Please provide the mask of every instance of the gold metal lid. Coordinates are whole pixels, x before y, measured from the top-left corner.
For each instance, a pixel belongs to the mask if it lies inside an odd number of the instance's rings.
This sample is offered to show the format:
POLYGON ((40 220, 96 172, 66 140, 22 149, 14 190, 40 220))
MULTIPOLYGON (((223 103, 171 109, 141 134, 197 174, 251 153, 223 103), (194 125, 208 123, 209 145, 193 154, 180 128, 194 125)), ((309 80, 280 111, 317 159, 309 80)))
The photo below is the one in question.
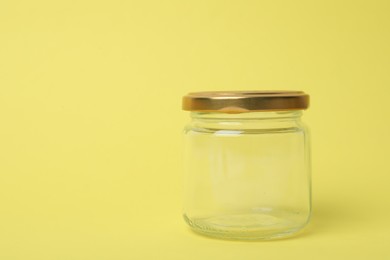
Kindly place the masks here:
POLYGON ((191 111, 206 112, 235 113, 239 113, 259 111, 271 111, 298 110, 307 109, 309 105, 309 95, 308 95, 301 91, 216 91, 212 92, 198 92, 190 93, 183 97, 182 104, 183 110, 191 111))

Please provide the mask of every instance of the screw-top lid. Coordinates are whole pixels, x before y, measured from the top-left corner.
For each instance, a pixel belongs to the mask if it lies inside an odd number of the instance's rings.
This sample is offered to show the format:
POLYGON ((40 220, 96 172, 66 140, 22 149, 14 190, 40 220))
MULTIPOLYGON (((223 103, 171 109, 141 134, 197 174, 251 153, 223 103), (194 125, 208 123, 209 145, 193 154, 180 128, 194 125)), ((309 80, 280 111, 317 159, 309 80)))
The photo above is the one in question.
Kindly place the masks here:
POLYGON ((183 97, 182 104, 183 110, 191 111, 206 112, 237 113, 261 111, 300 110, 307 109, 309 105, 309 95, 308 95, 301 91, 216 91, 212 92, 198 92, 190 93, 183 97))

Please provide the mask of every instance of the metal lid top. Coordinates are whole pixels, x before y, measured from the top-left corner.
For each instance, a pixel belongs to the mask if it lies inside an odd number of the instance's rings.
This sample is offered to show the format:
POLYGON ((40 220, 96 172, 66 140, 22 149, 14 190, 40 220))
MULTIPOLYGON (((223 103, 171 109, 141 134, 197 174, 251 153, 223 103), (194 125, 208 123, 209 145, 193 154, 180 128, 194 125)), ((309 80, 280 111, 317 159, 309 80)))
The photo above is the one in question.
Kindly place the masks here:
POLYGON ((309 95, 308 95, 301 91, 214 91, 212 92, 198 92, 190 93, 183 97, 182 104, 183 110, 191 111, 206 112, 234 113, 238 113, 260 111, 298 110, 307 109, 309 105, 309 95))

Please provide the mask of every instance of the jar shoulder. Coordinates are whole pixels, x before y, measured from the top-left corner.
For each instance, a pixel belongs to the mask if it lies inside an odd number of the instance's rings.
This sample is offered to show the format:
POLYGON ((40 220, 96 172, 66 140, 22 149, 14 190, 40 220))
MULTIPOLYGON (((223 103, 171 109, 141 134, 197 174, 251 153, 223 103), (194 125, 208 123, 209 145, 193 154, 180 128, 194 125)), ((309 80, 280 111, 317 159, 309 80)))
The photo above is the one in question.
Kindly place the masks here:
POLYGON ((291 121, 285 121, 263 122, 258 122, 254 121, 250 122, 246 121, 247 122, 227 122, 229 121, 221 122, 201 122, 193 121, 187 124, 184 128, 184 134, 213 134, 217 133, 226 134, 256 134, 279 133, 302 133, 306 135, 308 134, 309 130, 308 126, 300 120, 293 120, 291 121))

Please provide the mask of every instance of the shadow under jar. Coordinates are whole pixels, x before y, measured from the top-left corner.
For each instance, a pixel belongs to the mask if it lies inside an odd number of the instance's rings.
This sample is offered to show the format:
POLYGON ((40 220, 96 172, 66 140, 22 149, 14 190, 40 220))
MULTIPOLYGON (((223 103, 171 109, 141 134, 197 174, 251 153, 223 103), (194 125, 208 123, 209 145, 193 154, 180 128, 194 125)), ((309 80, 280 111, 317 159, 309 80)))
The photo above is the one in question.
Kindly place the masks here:
POLYGON ((183 97, 183 109, 191 112, 191 122, 185 127, 185 175, 184 218, 191 228, 198 233, 219 238, 243 240, 263 240, 289 236, 301 230, 309 221, 311 212, 310 155, 308 129, 301 121, 302 111, 308 107, 309 95, 299 91, 254 91, 248 92, 235 91, 231 92, 205 92, 191 93, 183 97))

